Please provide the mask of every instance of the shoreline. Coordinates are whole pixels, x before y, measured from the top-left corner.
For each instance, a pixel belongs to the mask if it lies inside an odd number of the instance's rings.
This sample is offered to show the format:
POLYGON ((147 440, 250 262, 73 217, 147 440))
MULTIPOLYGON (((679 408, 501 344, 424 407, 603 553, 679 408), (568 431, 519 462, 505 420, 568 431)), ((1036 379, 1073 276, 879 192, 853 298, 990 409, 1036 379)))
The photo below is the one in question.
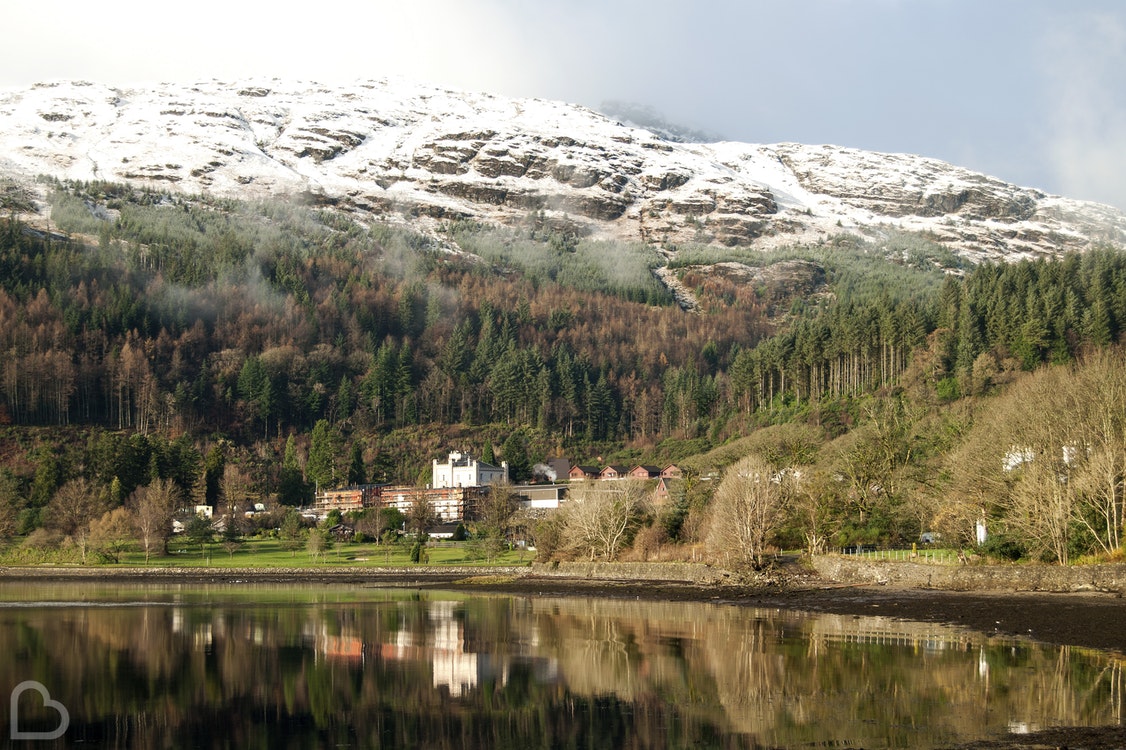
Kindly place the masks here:
MULTIPOLYGON (((693 602, 751 608, 771 608, 812 613, 890 617, 904 620, 950 624, 992 636, 1114 652, 1126 658, 1126 600, 1120 592, 966 591, 834 581, 816 573, 782 574, 755 584, 710 581, 604 578, 530 567, 306 568, 79 568, 45 567, 0 567, 0 584, 19 582, 95 582, 137 584, 166 584, 175 583, 233 585, 272 583, 296 585, 334 584, 474 592, 520 597, 567 597, 616 598, 693 602)), ((983 738, 960 743, 950 750, 1037 750, 1054 747, 1093 750, 1126 748, 1126 725, 1094 727, 1049 727, 1033 733, 983 738)))
POLYGON ((61 582, 243 584, 268 583, 301 585, 318 584, 376 585, 380 587, 465 590, 521 596, 622 598, 696 602, 755 608, 777 608, 814 613, 891 616, 899 619, 955 625, 989 635, 1112 651, 1126 656, 1126 601, 1121 592, 1083 591, 946 590, 937 588, 833 580, 814 573, 764 578, 760 583, 739 583, 713 575, 710 580, 610 577, 555 570, 546 566, 368 568, 358 567, 233 568, 0 566, 0 582, 61 582))

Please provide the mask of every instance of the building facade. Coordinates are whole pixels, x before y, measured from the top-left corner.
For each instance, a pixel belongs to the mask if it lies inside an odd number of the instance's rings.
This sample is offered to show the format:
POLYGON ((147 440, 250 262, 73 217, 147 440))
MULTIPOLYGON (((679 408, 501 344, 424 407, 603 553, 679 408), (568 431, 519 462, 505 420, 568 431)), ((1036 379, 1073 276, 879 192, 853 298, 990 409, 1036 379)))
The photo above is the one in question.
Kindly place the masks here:
POLYGON ((435 458, 432 463, 432 480, 431 487, 435 489, 478 487, 508 481, 508 469, 507 462, 503 461, 497 466, 477 460, 467 454, 452 451, 447 462, 441 463, 435 458))
POLYGON ((439 488, 389 487, 382 491, 382 507, 395 508, 405 515, 409 514, 412 506, 417 498, 422 498, 429 503, 435 514, 442 523, 455 523, 475 518, 483 489, 476 487, 447 487, 439 488))
POLYGON ((319 512, 326 512, 336 510, 343 512, 356 511, 372 507, 379 507, 381 485, 359 485, 342 488, 323 490, 315 497, 315 510, 319 512))

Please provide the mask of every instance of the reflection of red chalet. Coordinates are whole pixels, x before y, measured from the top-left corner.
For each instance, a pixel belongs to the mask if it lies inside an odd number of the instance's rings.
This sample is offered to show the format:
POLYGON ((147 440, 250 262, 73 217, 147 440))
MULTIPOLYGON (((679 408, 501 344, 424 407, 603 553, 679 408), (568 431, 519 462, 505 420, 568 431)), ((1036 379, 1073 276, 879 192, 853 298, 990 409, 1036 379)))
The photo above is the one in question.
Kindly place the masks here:
POLYGON ((622 465, 608 465, 600 471, 600 479, 605 480, 615 480, 627 477, 629 473, 629 468, 622 465))
POLYGON ((653 479, 659 477, 661 473, 661 469, 655 466, 637 465, 628 471, 629 478, 643 480, 653 479))
POLYGON ((362 661, 364 657, 363 642, 358 638, 346 636, 337 636, 326 635, 323 640, 322 647, 325 657, 349 661, 362 661))
POLYGON ((571 467, 568 473, 570 481, 594 480, 599 478, 600 471, 596 466, 582 465, 576 465, 571 467))

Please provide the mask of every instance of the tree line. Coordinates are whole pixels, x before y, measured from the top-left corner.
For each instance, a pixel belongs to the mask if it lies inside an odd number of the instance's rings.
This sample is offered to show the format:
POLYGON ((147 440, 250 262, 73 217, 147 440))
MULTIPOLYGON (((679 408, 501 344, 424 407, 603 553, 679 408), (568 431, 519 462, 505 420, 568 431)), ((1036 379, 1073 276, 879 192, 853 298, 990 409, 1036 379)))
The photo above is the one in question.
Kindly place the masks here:
MULTIPOLYGON (((786 403, 835 402, 895 383, 920 347, 938 347, 937 378, 947 398, 983 386, 993 372, 1068 361, 1085 348, 1117 341, 1126 313, 1123 255, 1110 249, 1062 259, 982 266, 945 280, 921 260, 896 263, 866 247, 836 241, 807 255, 825 267, 827 295, 787 296, 683 271, 707 303, 705 315, 685 315, 670 304, 646 304, 603 276, 613 248, 581 252, 582 242, 539 230, 505 234, 458 223, 447 233, 501 266, 453 257, 403 229, 359 227, 336 215, 297 208, 171 198, 117 185, 58 186, 53 196, 57 225, 92 241, 64 240, 5 219, 0 225, 0 421, 26 425, 97 424, 117 429, 227 434, 242 442, 310 431, 320 418, 350 430, 383 430, 430 423, 512 424, 558 432, 573 441, 657 441, 667 436, 695 437, 732 418, 745 427, 750 416, 786 403), (552 280, 563 267, 574 277, 594 258, 599 265, 580 286, 552 280)), ((655 282, 639 248, 622 250, 640 293, 655 282)))
MULTIPOLYGON (((435 240, 398 227, 357 225, 346 216, 303 207, 179 197, 98 183, 53 186, 54 224, 72 236, 34 229, 11 218, 0 220, 0 424, 121 431, 113 451, 101 445, 108 437, 38 455, 34 473, 17 467, 7 474, 22 499, 20 529, 35 529, 51 497, 66 481, 83 477, 111 491, 117 503, 158 478, 195 493, 214 504, 223 472, 204 465, 226 454, 242 469, 248 494, 301 504, 312 488, 364 479, 413 483, 429 455, 402 460, 383 439, 392 434, 458 425, 502 435, 551 435, 554 446, 571 451, 628 450, 679 459, 760 427, 790 421, 816 424, 829 440, 846 440, 831 474, 848 480, 831 511, 844 525, 811 538, 900 538, 921 527, 918 474, 954 443, 919 440, 917 412, 989 393, 1044 364, 1071 364, 1120 340, 1126 323, 1126 256, 1112 248, 1051 260, 957 268, 939 251, 895 237, 883 247, 837 239, 819 248, 794 248, 769 256, 722 250, 744 264, 801 258, 824 273, 815 290, 740 283, 688 263, 676 271, 702 301, 701 314, 685 314, 652 285, 651 258, 642 247, 625 249, 622 273, 607 275, 614 248, 538 226, 499 231, 462 223, 450 225, 445 236, 479 255, 466 258, 435 240)), ((502 456, 531 448, 523 436, 504 447, 502 456)), ((678 534, 686 505, 667 524, 678 534)), ((702 249, 684 255, 709 260, 702 249)))

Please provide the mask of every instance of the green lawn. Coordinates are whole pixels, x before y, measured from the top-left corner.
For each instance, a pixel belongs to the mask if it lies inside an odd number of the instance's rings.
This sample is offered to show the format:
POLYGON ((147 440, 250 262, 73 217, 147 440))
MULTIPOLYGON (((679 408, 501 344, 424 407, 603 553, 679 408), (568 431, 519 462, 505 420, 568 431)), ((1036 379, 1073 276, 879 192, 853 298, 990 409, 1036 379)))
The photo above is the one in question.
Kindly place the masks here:
MULTIPOLYGON (((306 568, 342 566, 375 567, 410 567, 410 545, 383 545, 371 543, 338 543, 315 558, 305 549, 304 542, 296 551, 285 549, 279 539, 247 539, 231 554, 218 542, 210 543, 203 549, 180 538, 174 538, 170 543, 168 556, 152 556, 146 564, 150 567, 159 567, 306 568)), ((507 551, 491 562, 473 556, 473 549, 465 543, 444 543, 441 547, 430 544, 425 547, 429 565, 467 566, 528 565, 534 557, 534 551, 507 551)), ((138 549, 128 549, 119 554, 118 566, 146 566, 144 552, 138 549)), ((113 566, 99 561, 99 555, 89 553, 88 560, 91 565, 113 566)), ((13 554, 4 554, 3 564, 20 564, 13 554)), ((73 554, 57 562, 72 562, 73 554)))

